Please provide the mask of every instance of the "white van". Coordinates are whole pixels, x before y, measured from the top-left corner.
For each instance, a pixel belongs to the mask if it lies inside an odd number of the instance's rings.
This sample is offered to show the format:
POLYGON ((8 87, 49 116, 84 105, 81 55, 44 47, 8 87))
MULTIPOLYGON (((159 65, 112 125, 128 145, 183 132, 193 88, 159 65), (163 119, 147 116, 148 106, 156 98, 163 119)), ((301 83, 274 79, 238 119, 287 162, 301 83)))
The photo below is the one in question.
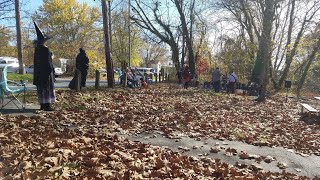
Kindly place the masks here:
POLYGON ((7 72, 14 73, 18 73, 19 71, 19 62, 17 58, 11 57, 0 57, 0 68, 5 68, 3 67, 7 66, 7 72))
POLYGON ((146 73, 148 75, 152 74, 153 76, 154 72, 154 69, 153 68, 139 67, 134 68, 137 70, 143 75, 146 73))

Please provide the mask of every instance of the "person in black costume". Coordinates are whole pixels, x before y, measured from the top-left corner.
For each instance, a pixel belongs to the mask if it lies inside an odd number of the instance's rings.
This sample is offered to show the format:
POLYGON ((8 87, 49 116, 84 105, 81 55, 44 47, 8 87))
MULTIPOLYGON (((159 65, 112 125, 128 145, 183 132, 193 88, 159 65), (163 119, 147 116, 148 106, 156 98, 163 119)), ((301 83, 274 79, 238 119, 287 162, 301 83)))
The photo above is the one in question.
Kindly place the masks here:
MULTIPOLYGON (((89 66, 89 58, 88 58, 86 53, 84 49, 83 48, 79 48, 80 52, 77 56, 76 59, 76 69, 78 69, 80 71, 81 75, 81 87, 86 87, 86 80, 88 72, 89 66)), ((69 88, 71 89, 75 89, 75 86, 76 72, 75 75, 71 82, 70 81, 69 88)))
POLYGON ((52 111, 54 110, 51 105, 52 103, 56 101, 56 98, 54 88, 54 70, 52 62, 52 52, 50 52, 49 48, 45 46, 45 42, 49 39, 49 37, 43 34, 38 27, 34 21, 34 23, 37 35, 37 40, 34 41, 35 48, 34 59, 34 65, 33 84, 36 85, 37 89, 38 102, 40 103, 40 110, 48 111, 52 111))

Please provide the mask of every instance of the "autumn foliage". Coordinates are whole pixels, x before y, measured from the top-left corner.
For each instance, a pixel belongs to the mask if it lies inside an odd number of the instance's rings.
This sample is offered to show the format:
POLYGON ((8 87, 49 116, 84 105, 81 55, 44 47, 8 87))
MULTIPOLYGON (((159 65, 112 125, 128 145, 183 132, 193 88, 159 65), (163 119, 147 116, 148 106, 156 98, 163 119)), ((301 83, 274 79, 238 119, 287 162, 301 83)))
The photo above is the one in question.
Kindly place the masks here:
POLYGON ((196 59, 196 70, 198 75, 207 75, 209 72, 209 60, 205 57, 200 56, 198 55, 196 59))

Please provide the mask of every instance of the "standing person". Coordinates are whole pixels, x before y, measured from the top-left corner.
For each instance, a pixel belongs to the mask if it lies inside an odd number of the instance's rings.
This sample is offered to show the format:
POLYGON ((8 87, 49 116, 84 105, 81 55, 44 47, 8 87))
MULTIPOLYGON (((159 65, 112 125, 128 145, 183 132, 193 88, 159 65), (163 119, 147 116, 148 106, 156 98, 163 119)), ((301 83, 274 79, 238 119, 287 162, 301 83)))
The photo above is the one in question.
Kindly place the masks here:
POLYGON ((223 90, 226 91, 227 91, 228 87, 227 89, 227 82, 228 82, 227 78, 227 74, 223 75, 222 74, 222 78, 221 82, 222 80, 221 85, 223 90))
POLYGON ((191 78, 190 74, 189 67, 186 63, 182 73, 183 78, 184 82, 184 88, 187 89, 189 85, 191 78))
MULTIPOLYGON (((80 51, 76 58, 76 70, 79 70, 81 75, 81 81, 80 83, 81 87, 86 87, 86 82, 89 66, 89 58, 88 58, 86 53, 84 49, 83 48, 79 48, 79 52, 80 51)), ((77 72, 75 72, 75 75, 71 81, 69 85, 70 90, 71 89, 75 89, 76 75, 77 72)))
POLYGON ((176 75, 177 75, 179 83, 180 85, 182 82, 182 68, 179 68, 179 69, 176 75))
POLYGON ((220 92, 220 87, 221 83, 220 78, 221 80, 221 75, 219 67, 217 67, 212 73, 212 81, 214 88, 215 92, 218 92, 216 93, 220 92))
POLYGON ((228 83, 228 91, 232 93, 235 93, 235 86, 238 78, 237 78, 236 74, 232 71, 231 71, 229 76, 228 83))
POLYGON ((80 51, 76 58, 76 65, 77 69, 79 69, 81 73, 81 87, 86 87, 86 82, 89 66, 89 59, 84 49, 82 48, 80 48, 79 51, 80 51))
POLYGON ((56 98, 54 88, 54 70, 52 62, 52 54, 49 49, 49 48, 45 46, 45 43, 49 38, 41 32, 35 22, 34 23, 37 35, 37 39, 35 42, 34 65, 33 84, 36 85, 37 89, 38 102, 40 103, 40 110, 48 111, 52 111, 54 110, 51 105, 52 103, 56 101, 56 98))

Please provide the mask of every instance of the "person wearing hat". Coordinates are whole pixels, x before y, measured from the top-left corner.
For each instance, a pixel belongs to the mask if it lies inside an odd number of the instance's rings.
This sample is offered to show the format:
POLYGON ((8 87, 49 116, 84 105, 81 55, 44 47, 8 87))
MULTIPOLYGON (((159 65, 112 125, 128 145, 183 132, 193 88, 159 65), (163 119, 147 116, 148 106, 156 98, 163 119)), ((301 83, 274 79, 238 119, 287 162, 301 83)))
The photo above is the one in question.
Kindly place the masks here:
MULTIPOLYGON (((89 66, 89 59, 84 49, 83 48, 79 48, 79 52, 80 51, 76 58, 76 69, 78 69, 80 71, 81 75, 81 87, 86 87, 86 80, 88 72, 89 66)), ((75 86, 76 72, 74 78, 70 81, 69 86, 70 89, 75 89, 75 86)))
POLYGON ((54 88, 54 70, 52 62, 52 52, 50 52, 49 48, 45 46, 45 42, 50 38, 42 33, 38 27, 34 21, 34 23, 37 35, 37 40, 34 42, 35 46, 34 61, 34 65, 33 84, 36 85, 37 89, 38 102, 40 103, 40 110, 49 111, 53 111, 54 109, 52 107, 52 103, 56 101, 56 98, 54 88))

